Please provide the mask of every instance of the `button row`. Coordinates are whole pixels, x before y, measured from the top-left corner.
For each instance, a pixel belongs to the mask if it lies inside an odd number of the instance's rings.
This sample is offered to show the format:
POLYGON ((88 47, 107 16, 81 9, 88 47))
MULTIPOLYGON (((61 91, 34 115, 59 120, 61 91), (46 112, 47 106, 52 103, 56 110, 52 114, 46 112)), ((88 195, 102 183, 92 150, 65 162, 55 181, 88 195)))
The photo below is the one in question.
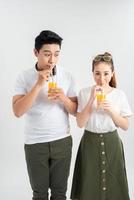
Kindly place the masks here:
POLYGON ((100 134, 100 140, 101 150, 100 148, 101 152, 101 171, 102 169, 101 173, 102 171, 101 179, 102 191, 104 191, 105 193, 106 189, 106 160, 105 149, 105 145, 104 141, 103 134, 100 134))

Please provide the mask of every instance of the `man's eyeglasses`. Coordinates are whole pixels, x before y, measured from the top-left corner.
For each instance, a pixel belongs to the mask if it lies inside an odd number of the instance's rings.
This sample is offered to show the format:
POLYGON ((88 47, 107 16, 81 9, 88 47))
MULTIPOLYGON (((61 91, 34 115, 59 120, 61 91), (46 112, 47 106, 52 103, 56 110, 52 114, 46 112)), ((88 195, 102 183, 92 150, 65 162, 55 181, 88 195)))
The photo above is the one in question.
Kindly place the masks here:
POLYGON ((112 56, 108 55, 99 55, 95 57, 93 61, 97 62, 101 61, 110 62, 112 60, 112 56))

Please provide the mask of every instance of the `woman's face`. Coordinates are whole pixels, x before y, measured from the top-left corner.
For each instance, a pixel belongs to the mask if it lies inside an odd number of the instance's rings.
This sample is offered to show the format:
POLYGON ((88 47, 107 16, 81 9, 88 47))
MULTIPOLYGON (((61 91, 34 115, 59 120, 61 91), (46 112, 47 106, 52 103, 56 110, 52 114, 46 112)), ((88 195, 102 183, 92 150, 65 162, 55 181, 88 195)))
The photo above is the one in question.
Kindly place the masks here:
POLYGON ((109 83, 112 77, 114 72, 112 72, 111 68, 111 64, 109 64, 105 62, 101 62, 97 64, 94 66, 93 76, 95 81, 97 85, 103 86, 106 87, 104 86, 109 86, 109 83))

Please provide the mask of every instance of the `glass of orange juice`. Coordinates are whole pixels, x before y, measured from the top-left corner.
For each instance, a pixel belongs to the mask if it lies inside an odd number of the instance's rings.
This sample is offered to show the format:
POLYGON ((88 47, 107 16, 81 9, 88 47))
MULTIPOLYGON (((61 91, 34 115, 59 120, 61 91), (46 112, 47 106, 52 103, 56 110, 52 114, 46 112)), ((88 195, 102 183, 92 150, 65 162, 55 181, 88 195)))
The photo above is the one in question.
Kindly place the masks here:
POLYGON ((57 83, 55 82, 48 82, 48 98, 50 99, 52 96, 56 91, 57 87, 57 83))
POLYGON ((106 94, 105 94, 103 89, 101 88, 97 88, 96 91, 96 95, 97 105, 97 109, 101 109, 101 104, 106 98, 106 94))

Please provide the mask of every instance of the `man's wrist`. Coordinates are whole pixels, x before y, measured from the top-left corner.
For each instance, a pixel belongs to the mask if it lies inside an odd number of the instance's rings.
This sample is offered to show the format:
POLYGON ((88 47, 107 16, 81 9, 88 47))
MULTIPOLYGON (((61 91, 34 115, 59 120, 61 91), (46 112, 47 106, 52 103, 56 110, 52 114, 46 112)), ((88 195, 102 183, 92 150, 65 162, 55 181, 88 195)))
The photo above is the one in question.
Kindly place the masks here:
POLYGON ((36 83, 34 88, 37 90, 41 90, 44 84, 41 84, 38 82, 36 83))

